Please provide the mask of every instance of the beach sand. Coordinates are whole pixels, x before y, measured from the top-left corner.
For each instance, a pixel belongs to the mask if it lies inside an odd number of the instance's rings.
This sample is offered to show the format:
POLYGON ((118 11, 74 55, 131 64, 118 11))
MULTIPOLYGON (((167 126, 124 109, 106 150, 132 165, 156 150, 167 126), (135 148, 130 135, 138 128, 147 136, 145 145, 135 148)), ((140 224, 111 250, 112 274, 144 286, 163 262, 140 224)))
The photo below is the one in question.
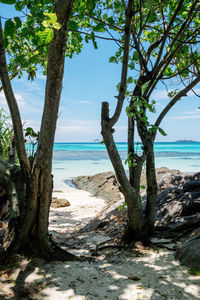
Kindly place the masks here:
MULTIPOLYGON (((98 299, 119 300, 155 299, 162 300, 166 299, 179 300, 200 299, 200 276, 189 274, 187 269, 179 264, 174 258, 174 252, 164 249, 154 250, 137 244, 135 249, 130 247, 119 249, 114 247, 100 249, 97 254, 91 261, 75 262, 56 262, 46 263, 42 260, 38 259, 29 260, 23 259, 17 267, 12 271, 7 270, 1 273, 0 282, 0 299, 34 299, 65 300, 69 299, 78 300, 93 300, 98 299)), ((91 197, 89 193, 70 187, 61 192, 54 192, 54 197, 68 199, 71 205, 65 208, 51 209, 50 218, 49 230, 59 244, 71 252, 78 255, 84 255, 92 257, 93 250, 95 250, 97 245, 110 241, 110 237, 103 233, 90 233, 84 234, 77 233, 79 229, 88 223, 104 206, 104 201, 95 197, 91 197)))

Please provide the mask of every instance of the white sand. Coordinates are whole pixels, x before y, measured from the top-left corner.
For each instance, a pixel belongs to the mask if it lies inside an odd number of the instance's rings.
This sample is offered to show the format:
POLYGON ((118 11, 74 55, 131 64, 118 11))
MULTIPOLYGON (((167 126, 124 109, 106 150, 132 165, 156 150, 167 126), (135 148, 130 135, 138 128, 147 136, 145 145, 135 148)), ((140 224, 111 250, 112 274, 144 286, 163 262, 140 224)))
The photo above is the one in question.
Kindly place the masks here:
MULTIPOLYGON (((23 267, 19 268, 12 274, 10 283, 2 277, 0 283, 0 299, 19 299, 72 300, 101 300, 105 299, 112 300, 138 300, 136 299, 161 300, 167 299, 176 300, 192 300, 200 299, 200 277, 187 273, 187 269, 181 266, 174 259, 173 252, 165 250, 156 251, 143 248, 136 251, 133 249, 120 250, 115 248, 98 251, 98 255, 93 262, 59 262, 45 263, 38 260, 36 263, 37 267, 25 263, 24 272, 23 267), (21 297, 14 298, 13 287, 18 285, 22 291, 28 290, 28 296, 23 297, 23 292, 21 297), (132 276, 138 276, 138 281, 133 280, 132 276)), ((104 201, 90 196, 89 193, 71 188, 61 193, 54 193, 54 196, 70 200, 71 206, 65 208, 51 209, 49 230, 59 240, 69 244, 67 238, 73 235, 74 230, 79 228, 88 223, 91 219, 104 205, 104 201)), ((82 239, 87 242, 83 249, 73 249, 73 246, 68 250, 78 254, 86 254, 91 255, 91 251, 93 247, 103 240, 110 239, 102 234, 97 233, 96 235, 88 233, 77 236, 74 238, 76 242, 82 239)))

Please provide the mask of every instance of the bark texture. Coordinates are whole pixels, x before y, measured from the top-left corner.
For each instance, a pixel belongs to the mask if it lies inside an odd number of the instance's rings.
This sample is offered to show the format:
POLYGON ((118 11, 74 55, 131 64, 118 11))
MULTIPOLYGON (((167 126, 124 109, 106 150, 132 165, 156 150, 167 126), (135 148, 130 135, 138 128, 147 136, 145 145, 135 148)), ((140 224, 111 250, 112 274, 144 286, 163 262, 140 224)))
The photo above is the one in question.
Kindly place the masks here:
POLYGON ((3 41, 2 27, 0 30, 0 73, 2 84, 7 101, 9 105, 15 132, 15 142, 20 163, 20 167, 0 161, 0 181, 3 187, 7 188, 9 200, 11 204, 11 216, 9 222, 8 229, 5 235, 3 247, 7 250, 2 254, 3 258, 16 252, 22 252, 29 255, 39 256, 49 260, 73 260, 78 258, 58 247, 52 240, 48 233, 48 221, 50 205, 52 197, 52 191, 53 185, 51 171, 52 173, 52 158, 54 139, 63 79, 67 31, 68 24, 72 10, 73 0, 57 0, 55 10, 59 23, 63 26, 58 30, 54 30, 54 37, 49 45, 48 56, 47 76, 44 108, 41 125, 38 146, 33 162, 30 164, 26 154, 20 115, 15 97, 10 82, 6 65, 5 51, 3 41))

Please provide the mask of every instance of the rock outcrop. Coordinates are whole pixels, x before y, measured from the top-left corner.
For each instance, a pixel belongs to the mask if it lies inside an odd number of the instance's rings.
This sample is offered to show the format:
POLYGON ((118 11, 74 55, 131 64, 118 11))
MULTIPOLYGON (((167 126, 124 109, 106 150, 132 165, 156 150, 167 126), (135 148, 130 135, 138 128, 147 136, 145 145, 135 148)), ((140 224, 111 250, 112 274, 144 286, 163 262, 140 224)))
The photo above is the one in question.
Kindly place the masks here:
MULTIPOLYGON (((184 174, 177 170, 170 170, 166 168, 158 168, 156 172, 158 184, 158 192, 156 208, 156 224, 157 228, 161 227, 161 228, 173 231, 174 227, 178 232, 196 228, 200 225, 200 173, 194 174, 192 175, 184 174)), ((120 189, 115 176, 113 172, 107 172, 94 175, 95 176, 82 176, 78 177, 73 180, 77 187, 89 191, 92 195, 103 198, 106 201, 107 205, 96 217, 93 224, 88 225, 86 229, 90 230, 104 226, 108 227, 111 221, 123 218, 126 219, 127 212, 126 214, 127 207, 124 207, 123 212, 118 210, 118 207, 123 204, 123 196, 120 192, 120 189)), ((141 181, 141 185, 146 185, 145 173, 143 171, 141 181)), ((145 206, 145 193, 143 199, 145 206)))
POLYGON ((91 176, 79 176, 72 180, 73 183, 77 188, 85 190, 91 193, 91 195, 105 200, 105 202, 111 204, 116 202, 122 199, 123 198, 121 193, 119 189, 119 185, 113 172, 103 172, 105 173, 101 173, 91 176))
POLYGON ((200 213, 200 172, 193 175, 176 174, 169 172, 164 175, 158 183, 158 194, 157 199, 156 210, 157 224, 164 225, 168 224, 170 222, 186 217, 194 215, 200 213))

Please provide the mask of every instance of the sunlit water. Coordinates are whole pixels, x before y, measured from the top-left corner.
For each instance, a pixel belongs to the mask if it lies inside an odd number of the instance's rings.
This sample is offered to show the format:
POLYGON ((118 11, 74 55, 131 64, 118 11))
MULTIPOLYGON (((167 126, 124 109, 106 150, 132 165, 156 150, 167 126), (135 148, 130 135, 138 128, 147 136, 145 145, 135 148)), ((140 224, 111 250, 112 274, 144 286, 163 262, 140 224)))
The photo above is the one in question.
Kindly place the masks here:
MULTIPOLYGON (((98 143, 55 143, 54 148, 53 166, 54 182, 54 189, 63 189, 68 186, 68 181, 73 177, 84 175, 92 175, 101 172, 109 171, 113 169, 106 151, 105 145, 98 143)), ((184 172, 196 172, 200 171, 200 142, 194 143, 182 143, 169 142, 165 143, 155 143, 156 168, 164 166, 173 169, 178 169, 184 172)), ((125 160, 127 157, 127 143, 117 143, 118 150, 120 154, 126 170, 127 170, 127 165, 125 165, 125 160)), ((136 149, 139 155, 141 149, 139 144, 136 149)))

